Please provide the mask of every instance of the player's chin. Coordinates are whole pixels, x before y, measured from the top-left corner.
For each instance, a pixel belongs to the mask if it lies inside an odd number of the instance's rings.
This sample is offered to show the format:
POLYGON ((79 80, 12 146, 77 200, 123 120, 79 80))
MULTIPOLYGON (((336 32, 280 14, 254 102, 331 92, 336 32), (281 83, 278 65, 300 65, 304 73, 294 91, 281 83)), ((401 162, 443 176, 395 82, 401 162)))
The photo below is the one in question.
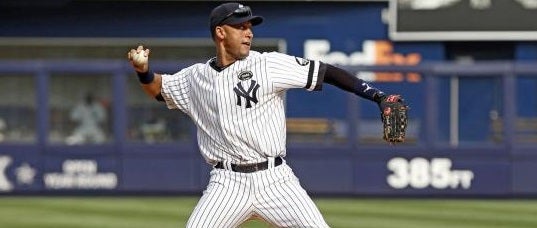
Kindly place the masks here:
POLYGON ((250 50, 250 48, 244 48, 243 50, 242 48, 239 54, 239 59, 243 59, 247 57, 248 57, 250 50))

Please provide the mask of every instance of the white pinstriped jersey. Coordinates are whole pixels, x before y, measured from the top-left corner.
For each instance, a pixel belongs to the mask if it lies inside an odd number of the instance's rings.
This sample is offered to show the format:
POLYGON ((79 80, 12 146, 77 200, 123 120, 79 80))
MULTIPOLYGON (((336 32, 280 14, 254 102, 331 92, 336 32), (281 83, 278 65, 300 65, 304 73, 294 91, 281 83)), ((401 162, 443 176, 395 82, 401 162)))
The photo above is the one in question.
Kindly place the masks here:
POLYGON ((308 60, 275 52, 265 53, 250 51, 249 56, 242 60, 237 61, 219 72, 210 66, 211 60, 204 64, 195 64, 172 75, 162 75, 162 94, 169 109, 179 109, 189 115, 198 128, 198 143, 202 154, 209 163, 214 164, 219 161, 228 161, 235 164, 248 164, 266 161, 266 157, 286 156, 286 132, 284 106, 284 94, 287 89, 296 88, 304 88, 311 91, 321 89, 324 73, 319 71, 320 62, 308 60))

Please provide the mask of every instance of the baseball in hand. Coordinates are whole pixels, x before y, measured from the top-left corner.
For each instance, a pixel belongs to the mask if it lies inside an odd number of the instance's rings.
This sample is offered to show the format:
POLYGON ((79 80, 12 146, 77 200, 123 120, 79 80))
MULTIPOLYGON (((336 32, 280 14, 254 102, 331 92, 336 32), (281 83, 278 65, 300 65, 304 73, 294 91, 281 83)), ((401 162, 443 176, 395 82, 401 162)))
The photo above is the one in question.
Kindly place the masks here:
POLYGON ((139 53, 135 53, 133 57, 133 60, 134 64, 139 66, 142 65, 146 64, 148 61, 148 56, 146 56, 146 52, 145 50, 141 50, 139 53))

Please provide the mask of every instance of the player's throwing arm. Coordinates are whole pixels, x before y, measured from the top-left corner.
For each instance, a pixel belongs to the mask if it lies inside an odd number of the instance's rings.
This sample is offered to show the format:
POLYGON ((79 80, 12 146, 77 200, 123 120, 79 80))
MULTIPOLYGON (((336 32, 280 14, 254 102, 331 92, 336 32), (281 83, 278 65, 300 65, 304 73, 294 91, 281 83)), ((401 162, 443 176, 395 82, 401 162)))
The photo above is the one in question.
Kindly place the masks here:
POLYGON ((161 75, 155 73, 150 70, 149 65, 149 61, 150 49, 144 49, 144 45, 140 45, 135 49, 131 49, 127 54, 128 60, 132 65, 137 74, 139 81, 142 85, 143 90, 151 97, 161 101, 163 100, 160 94, 161 86, 161 75))

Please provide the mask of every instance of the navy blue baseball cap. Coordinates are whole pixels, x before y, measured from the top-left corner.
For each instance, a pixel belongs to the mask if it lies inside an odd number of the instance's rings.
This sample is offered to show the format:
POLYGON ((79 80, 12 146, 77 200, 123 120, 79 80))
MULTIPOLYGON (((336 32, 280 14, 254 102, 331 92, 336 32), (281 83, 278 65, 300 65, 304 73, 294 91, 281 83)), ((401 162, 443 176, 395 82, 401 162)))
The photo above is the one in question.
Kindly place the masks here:
POLYGON ((218 6, 213 9, 210 15, 210 26, 211 34, 213 34, 216 26, 223 25, 231 25, 240 24, 250 20, 253 26, 260 25, 263 21, 263 17, 259 16, 253 15, 250 7, 237 3, 232 2, 228 3, 225 3, 218 6))

